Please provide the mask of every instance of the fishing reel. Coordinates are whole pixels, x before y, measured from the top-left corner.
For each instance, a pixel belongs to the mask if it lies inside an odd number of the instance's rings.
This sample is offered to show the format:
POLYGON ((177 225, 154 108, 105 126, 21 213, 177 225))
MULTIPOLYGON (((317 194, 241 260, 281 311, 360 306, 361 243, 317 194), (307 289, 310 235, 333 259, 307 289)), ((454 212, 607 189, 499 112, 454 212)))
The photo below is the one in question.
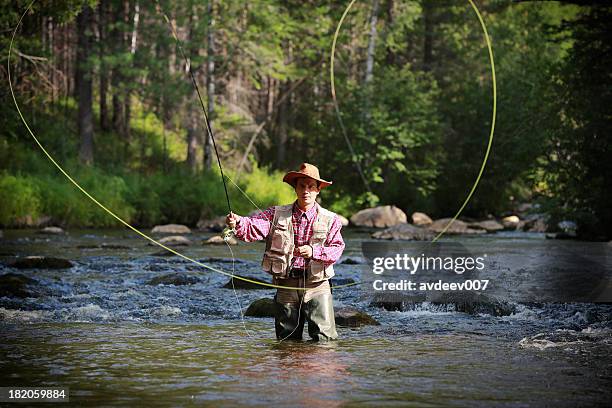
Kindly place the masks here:
POLYGON ((225 242, 226 242, 230 241, 235 234, 236 233, 235 229, 229 227, 229 226, 225 228, 224 228, 221 234, 222 237, 225 242))

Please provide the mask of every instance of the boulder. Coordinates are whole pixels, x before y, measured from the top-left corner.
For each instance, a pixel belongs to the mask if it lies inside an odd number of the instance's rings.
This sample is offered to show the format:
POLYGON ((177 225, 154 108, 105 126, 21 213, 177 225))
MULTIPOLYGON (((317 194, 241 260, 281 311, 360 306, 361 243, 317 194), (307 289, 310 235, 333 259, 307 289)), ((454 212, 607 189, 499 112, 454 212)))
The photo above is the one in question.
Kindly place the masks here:
POLYGON ((371 307, 383 308, 388 311, 405 311, 414 309, 415 305, 422 304, 422 302, 426 301, 426 296, 421 293, 406 294, 386 293, 376 293, 369 305, 371 307))
MULTIPOLYGON (((237 278, 231 277, 229 281, 222 288, 237 289, 254 289, 252 290, 267 289, 267 290, 271 289, 270 287, 242 280, 237 278)), ((270 283, 254 277, 246 276, 240 276, 257 282, 266 283, 270 283)))
POLYGON ((225 245, 226 243, 230 245, 237 245, 239 240, 235 239, 237 238, 231 237, 226 241, 220 236, 214 236, 203 242, 204 245, 225 245))
POLYGON ((351 327, 358 327, 366 325, 380 325, 380 323, 366 313, 351 307, 343 307, 335 310, 335 320, 336 324, 340 326, 351 327))
POLYGON ((211 219, 201 219, 197 224, 197 229, 201 230, 213 232, 222 232, 226 225, 225 221, 227 216, 221 216, 211 219))
POLYGON ((520 218, 518 216, 514 215, 509 215, 511 216, 504 217, 502 220, 503 228, 513 230, 517 228, 520 222, 520 218))
POLYGON ((372 238, 378 239, 397 240, 417 240, 419 241, 430 240, 434 238, 435 234, 427 229, 408 224, 400 224, 386 229, 382 231, 378 231, 372 234, 372 238))
POLYGON ((518 228, 528 232, 536 232, 543 233, 548 231, 547 218, 545 214, 539 213, 529 215, 524 219, 519 222, 518 228))
POLYGON ((36 293, 32 290, 32 286, 38 284, 37 281, 21 274, 8 273, 0 276, 0 297, 16 297, 20 298, 35 297, 36 293))
POLYGON ((276 308, 274 299, 270 298, 263 298, 253 301, 249 306, 245 312, 245 316, 265 318, 268 317, 275 317, 276 313, 276 308))
POLYGON ((407 218, 405 213, 400 209, 394 206, 382 206, 378 207, 372 208, 362 210, 353 215, 350 219, 350 221, 353 225, 361 227, 366 227, 387 228, 398 224, 407 223, 407 218))
MULTIPOLYGON (((457 219, 453 221, 449 228, 445 232, 445 234, 471 234, 486 233, 486 231, 481 229, 477 229, 469 228, 468 224, 465 222, 457 219)), ((444 229, 452 220, 452 218, 445 218, 436 220, 426 228, 436 233, 441 233, 444 229)))
POLYGON ((349 225, 349 220, 345 217, 341 215, 337 214, 336 214, 340 221, 342 226, 345 227, 349 225))
POLYGON ((168 234, 178 235, 183 234, 188 234, 192 232, 187 226, 178 224, 167 224, 165 225, 158 225, 154 227, 151 231, 151 233, 168 234))
MULTIPOLYGON (((178 235, 174 235, 172 236, 164 237, 158 240, 158 242, 166 246, 188 246, 192 244, 192 243, 188 238, 178 235)), ((155 244, 151 242, 147 245, 155 245, 155 244)))
POLYGON ((483 221, 476 222, 470 223, 469 222, 468 227, 474 229, 481 229, 486 231, 487 232, 492 233, 503 230, 504 229, 503 225, 498 222, 494 220, 485 220, 483 221))
POLYGON ((363 260, 362 260, 355 258, 346 257, 338 263, 342 264, 351 265, 363 264, 367 263, 363 260))
POLYGON ((425 226, 429 225, 433 223, 433 221, 427 214, 420 212, 415 212, 411 215, 412 223, 413 224, 417 226, 425 226))
POLYGON ((330 280, 330 286, 331 284, 332 288, 335 287, 347 285, 356 283, 355 282, 355 280, 351 278, 334 278, 330 280))
POLYGON ((442 293, 434 293, 430 301, 434 304, 453 304, 456 311, 463 312, 474 315, 482 313, 494 316, 507 316, 516 312, 516 306, 506 301, 489 296, 481 293, 467 292, 444 292, 442 293))
POLYGON ((30 269, 34 268, 43 269, 62 269, 74 267, 73 263, 68 260, 61 258, 38 256, 28 256, 26 257, 16 259, 13 263, 8 265, 14 268, 21 269, 30 269))
POLYGON ((58 227, 51 226, 47 227, 46 227, 41 230, 40 230, 37 232, 41 234, 56 235, 61 235, 65 233, 65 232, 62 228, 58 227))
POLYGON ((172 273, 174 274, 169 274, 152 278, 152 279, 147 282, 147 285, 157 285, 161 284, 166 285, 173 285, 177 286, 194 284, 199 282, 201 280, 194 276, 190 276, 183 273, 172 273))

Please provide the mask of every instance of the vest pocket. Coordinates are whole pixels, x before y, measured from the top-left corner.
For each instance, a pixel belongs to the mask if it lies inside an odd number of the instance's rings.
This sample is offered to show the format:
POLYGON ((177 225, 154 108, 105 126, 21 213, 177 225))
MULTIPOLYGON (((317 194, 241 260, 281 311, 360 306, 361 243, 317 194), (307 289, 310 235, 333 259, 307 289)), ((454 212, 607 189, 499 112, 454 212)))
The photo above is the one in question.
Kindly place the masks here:
POLYGON ((325 264, 323 262, 311 260, 310 264, 309 273, 309 280, 315 282, 320 281, 331 278, 334 274, 331 266, 325 267, 325 264))
POLYGON ((285 258, 283 257, 272 256, 268 253, 266 253, 262 261, 262 269, 267 272, 275 276, 280 277, 286 277, 287 262, 285 258))

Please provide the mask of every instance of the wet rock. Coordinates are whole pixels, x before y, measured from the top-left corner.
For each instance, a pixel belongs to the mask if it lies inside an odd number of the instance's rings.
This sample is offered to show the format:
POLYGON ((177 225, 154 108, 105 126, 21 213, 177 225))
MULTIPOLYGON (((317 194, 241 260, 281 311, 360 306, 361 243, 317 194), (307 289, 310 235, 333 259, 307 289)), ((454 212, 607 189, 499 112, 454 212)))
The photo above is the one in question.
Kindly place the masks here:
POLYGON ((189 285, 199 283, 200 279, 194 276, 190 276, 183 273, 173 273, 153 278, 147 282, 147 285, 157 285, 161 284, 166 285, 173 285, 178 286, 185 285, 189 285))
POLYGON ((530 214, 524 219, 519 222, 518 229, 520 229, 529 232, 534 232, 543 233, 548 231, 547 218, 545 214, 539 213, 534 214, 530 214))
POLYGON ((398 224, 407 223, 407 218, 405 213, 400 209, 394 206, 381 206, 362 210, 353 215, 350 219, 350 221, 353 225, 361 227, 366 227, 387 228, 398 224))
POLYGON ((198 229, 201 230, 213 232, 221 232, 226 226, 225 222, 226 218, 225 216, 222 216, 211 219, 202 219, 198 221, 197 226, 198 229))
POLYGON ((152 228, 151 233, 168 234, 178 235, 183 234, 188 234, 192 232, 187 226, 178 224, 167 224, 165 225, 157 225, 152 228))
POLYGON ((426 298, 424 294, 406 294, 384 293, 375 295, 369 306, 372 307, 383 308, 388 311, 400 311, 413 310, 416 304, 424 302, 426 298))
POLYGON ((425 226, 429 225, 433 223, 433 221, 427 214, 420 212, 415 212, 411 215, 412 223, 413 225, 420 226, 425 226))
POLYGON ((470 228, 477 229, 481 229, 486 231, 490 233, 492 233, 503 230, 504 229, 503 225, 498 222, 494 220, 484 220, 486 221, 475 222, 468 224, 469 229, 470 228))
POLYGON ((466 222, 460 220, 456 220, 452 221, 452 218, 445 218, 436 220, 426 228, 436 233, 441 233, 448 224, 451 223, 449 227, 445 232, 445 234, 471 234, 486 233, 486 231, 479 229, 474 229, 470 228, 466 222))
POLYGON ((231 237, 226 241, 220 236, 214 236, 203 242, 204 245, 225 245, 226 243, 230 245, 237 245, 239 240, 235 239, 237 238, 231 237))
POLYGON ((276 313, 276 308, 274 299, 270 298, 265 298, 259 299, 251 303, 245 312, 245 316, 265 318, 270 317, 275 317, 276 313))
POLYGON ((352 265, 363 264, 366 262, 362 260, 355 258, 347 257, 341 261, 340 264, 352 265))
POLYGON ((426 240, 430 240, 434 238, 434 234, 427 229, 414 226, 410 224, 404 223, 386 229, 382 231, 378 231, 372 234, 372 238, 378 239, 397 240, 416 240, 421 241, 426 240))
POLYGON ((37 293, 33 288, 34 285, 38 285, 37 281, 24 275, 12 273, 8 273, 0 276, 0 297, 17 297, 19 298, 36 297, 37 293))
POLYGON ((37 232, 41 234, 56 235, 60 235, 65 234, 65 232, 62 228, 58 227, 50 226, 42 229, 37 232))
POLYGON ((9 265, 14 268, 23 269, 39 268, 40 269, 61 269, 70 268, 74 266, 74 265, 71 261, 61 258, 38 256, 29 256, 27 257, 19 258, 9 265))
POLYGON ((335 310, 335 320, 336 324, 340 326, 351 327, 358 327, 366 325, 380 325, 380 323, 366 313, 351 307, 343 307, 335 310))
POLYGON ((449 292, 447 293, 437 293, 433 294, 430 300, 432 304, 453 304, 457 312, 462 312, 474 315, 479 313, 495 316, 507 316, 516 312, 516 306, 506 301, 488 296, 480 293, 464 292, 449 292))
MULTIPOLYGON (((222 287, 231 289, 233 288, 237 289, 241 289, 258 290, 265 289, 269 290, 270 287, 242 280, 237 278, 231 277, 229 281, 222 287)), ((241 277, 262 283, 270 283, 254 277, 246 276, 241 276, 241 277)))
POLYGON ((506 229, 513 230, 517 229, 518 226, 520 222, 520 218, 518 216, 514 215, 509 215, 511 216, 504 217, 502 220, 503 227, 506 229))
POLYGON ((356 283, 355 282, 355 280, 351 278, 334 278, 330 280, 330 284, 334 287, 352 284, 356 283))
MULTIPOLYGON (((174 236, 170 236, 159 239, 158 242, 164 245, 169 246, 188 246, 192 244, 192 242, 187 238, 182 236, 176 235, 174 236)), ((148 245, 156 245, 151 242, 150 241, 148 245)))

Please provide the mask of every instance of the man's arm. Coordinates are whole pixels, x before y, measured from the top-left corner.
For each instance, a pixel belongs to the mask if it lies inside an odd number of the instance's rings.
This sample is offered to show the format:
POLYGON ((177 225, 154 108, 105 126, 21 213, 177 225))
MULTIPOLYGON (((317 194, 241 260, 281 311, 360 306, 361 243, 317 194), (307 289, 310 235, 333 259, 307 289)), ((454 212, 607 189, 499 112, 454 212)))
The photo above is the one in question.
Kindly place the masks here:
POLYGON ((342 224, 337 216, 335 216, 325 242, 322 246, 317 245, 313 247, 312 259, 324 262, 327 266, 338 261, 342 254, 345 246, 341 233, 342 224))
POLYGON ((256 215, 249 217, 238 217, 235 230, 236 237, 241 240, 247 242, 262 240, 266 238, 270 231, 270 227, 274 217, 275 207, 271 207, 262 212, 258 212, 256 215))

